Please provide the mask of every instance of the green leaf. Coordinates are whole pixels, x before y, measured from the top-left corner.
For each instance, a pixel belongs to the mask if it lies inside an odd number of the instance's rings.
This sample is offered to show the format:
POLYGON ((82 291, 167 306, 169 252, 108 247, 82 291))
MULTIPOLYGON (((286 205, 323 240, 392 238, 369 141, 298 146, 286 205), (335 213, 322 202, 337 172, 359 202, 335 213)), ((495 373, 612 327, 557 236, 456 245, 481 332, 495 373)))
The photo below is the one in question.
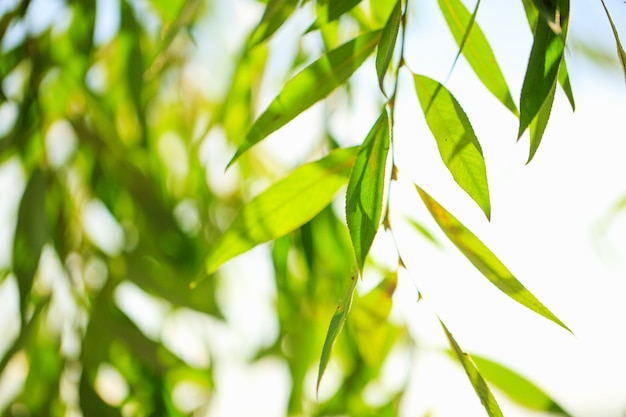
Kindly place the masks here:
POLYGON ((339 303, 331 320, 324 343, 320 360, 316 389, 316 391, 319 391, 319 386, 324 373, 330 358, 330 355, 336 339, 340 333, 346 320, 351 307, 354 292, 357 282, 356 276, 352 276, 347 284, 346 289, 339 303))
POLYGON ((535 118, 530 125, 530 146, 529 157, 527 163, 531 161, 535 154, 538 148, 548 123, 554 99, 556 88, 556 83, 555 83, 546 100, 535 118))
POLYGON ((422 189, 416 185, 418 193, 433 217, 449 239, 480 272, 499 289, 510 297, 531 310, 550 320, 571 332, 571 330, 549 310, 529 291, 520 283, 499 259, 469 230, 457 219, 422 189))
POLYGON ((277 31, 293 12, 298 4, 298 0, 269 0, 266 7, 260 22, 251 34, 248 44, 253 47, 266 40, 277 31))
POLYGON ((12 263, 18 286, 20 299, 20 307, 22 315, 25 313, 28 297, 33 284, 34 276, 36 272, 43 247, 49 236, 45 207, 46 181, 44 173, 39 169, 35 169, 30 178, 23 195, 19 206, 17 223, 13 245, 12 263))
POLYGON ((228 165, 229 167, 241 155, 251 147, 293 119, 318 101, 326 97, 335 89, 346 82, 353 73, 365 60, 371 53, 377 44, 381 34, 379 30, 366 33, 329 52, 311 64, 287 82, 280 93, 254 123, 228 165))
POLYGON ((378 47, 376 59, 376 67, 380 89, 384 93, 383 81, 392 58, 399 30, 402 15, 401 0, 398 0, 395 5, 389 18, 383 30, 378 47))
POLYGON ((437 239, 425 226, 418 222, 413 219, 408 219, 409 222, 414 229, 435 246, 439 248, 443 247, 437 239))
POLYGON ((601 0, 604 9, 611 26, 616 42, 616 46, 618 57, 622 67, 624 74, 626 80, 626 52, 625 52, 621 42, 615 25, 605 4, 604 0, 601 0))
POLYGON ((358 148, 341 148, 333 151, 327 156, 317 161, 303 165, 295 170, 287 177, 275 183, 243 207, 229 228, 222 236, 208 256, 206 267, 208 275, 215 272, 223 263, 236 256, 243 253, 259 244, 279 237, 301 226, 311 219, 330 203, 341 186, 347 183, 357 149, 358 148))
POLYGON ((470 13, 460 0, 438 0, 440 8, 453 36, 459 47, 459 54, 462 52, 475 73, 488 90, 506 107, 518 117, 518 111, 497 61, 489 43, 481 29, 475 21, 475 17, 480 1, 478 1, 473 14, 470 13))
POLYGON ((480 373, 476 365, 468 354, 462 351, 460 347, 440 318, 440 323, 445 333, 450 345, 456 356, 461 363, 474 389, 485 409, 490 417, 504 417, 497 402, 484 379, 480 373))
POLYGON ((456 182, 467 192, 483 211, 489 220, 491 210, 485 163, 480 145, 467 116, 453 95, 441 84, 425 76, 414 74, 415 89, 429 127, 437 143, 441 157, 456 182))
POLYGON ((349 11, 361 2, 361 0, 331 0, 328 4, 328 23, 338 18, 345 13, 349 11))
POLYGON ((565 55, 564 54, 562 61, 559 71, 558 77, 558 81, 565 93, 572 108, 572 111, 575 111, 575 102, 571 85, 566 63, 565 55))
POLYGON ((529 380, 508 368, 491 360, 472 354, 472 358, 479 369, 484 378, 508 396, 511 400, 524 407, 532 410, 553 413, 559 413, 568 417, 572 417, 563 408, 539 387, 529 380))
POLYGON ((349 181, 346 196, 346 218, 359 269, 362 273, 364 263, 378 229, 382 210, 386 161, 390 144, 390 133, 388 115, 384 109, 383 112, 370 131, 359 150, 349 181))

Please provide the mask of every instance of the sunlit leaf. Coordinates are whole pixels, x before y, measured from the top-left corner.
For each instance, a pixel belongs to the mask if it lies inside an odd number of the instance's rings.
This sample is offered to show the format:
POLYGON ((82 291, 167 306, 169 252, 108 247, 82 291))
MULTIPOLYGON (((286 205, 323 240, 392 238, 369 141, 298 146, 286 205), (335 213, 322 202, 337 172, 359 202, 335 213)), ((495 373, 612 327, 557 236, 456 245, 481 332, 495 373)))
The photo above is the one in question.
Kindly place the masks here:
POLYGON ((529 291, 520 283, 500 260, 468 229, 457 219, 428 194, 416 185, 418 193, 433 217, 446 235, 471 263, 491 282, 499 289, 510 297, 526 307, 559 325, 571 332, 569 328, 549 310, 529 291))
POLYGON ((362 35, 329 52, 311 64, 287 82, 280 93, 254 123, 228 165, 229 167, 242 154, 251 147, 284 125, 318 101, 324 98, 335 89, 346 82, 353 73, 365 60, 371 53, 377 44, 382 31, 372 31, 362 35))
POLYGON ((425 76, 414 74, 415 89, 429 127, 437 143, 439 151, 443 161, 457 183, 467 192, 483 211, 489 220, 491 208, 485 163, 480 145, 467 116, 453 95, 440 83, 425 76))
POLYGON ((417 231, 430 242, 434 245, 441 248, 441 244, 435 237, 425 226, 418 222, 412 219, 409 219, 409 222, 413 228, 417 231))
POLYGON ((376 67, 380 89, 384 93, 383 81, 392 58, 399 30, 402 15, 401 0, 397 0, 397 1, 387 22, 383 30, 378 47, 376 59, 376 67))
POLYGON ((328 22, 332 21, 338 18, 343 14, 349 11, 361 2, 361 0, 332 0, 328 2, 328 22))
POLYGON ((344 293, 331 320, 324 343, 320 360, 316 389, 318 392, 320 383, 330 358, 331 352, 337 338, 341 331, 346 320, 351 307, 354 291, 356 287, 357 280, 355 276, 351 276, 344 293))
POLYGON ((567 67, 565 55, 564 54, 562 61, 560 68, 559 67, 558 81, 566 95, 570 104, 573 112, 576 107, 572 88, 567 67))
POLYGON ((386 160, 390 144, 390 133, 388 116, 385 109, 367 136, 359 150, 349 181, 346 196, 346 218, 359 270, 362 271, 364 263, 378 229, 382 210, 386 160))
POLYGON ((249 45, 252 47, 266 40, 278 30, 294 11, 298 3, 298 0, 269 0, 265 9, 263 16, 261 20, 250 36, 249 45))
POLYGON ((213 248, 206 262, 207 273, 211 274, 225 262, 259 244, 279 237, 306 223, 330 203, 341 186, 347 182, 354 160, 357 147, 337 149, 324 158, 297 168, 287 177, 275 183, 243 207, 229 228, 213 248))
POLYGON ((439 0, 439 6, 459 48, 459 52, 463 54, 478 77, 488 90, 514 114, 518 116, 518 111, 497 61, 489 43, 475 19, 480 1, 476 4, 475 12, 471 14, 460 0, 439 0))
POLYGON ((531 161, 535 154, 539 146, 549 120, 556 90, 556 82, 553 87, 537 115, 530 125, 530 146, 529 157, 527 163, 531 161))
POLYGON ((616 42, 617 54, 623 70, 625 79, 626 79, 626 53, 621 43, 617 29, 612 19, 604 1, 605 0, 601 0, 604 9, 611 26, 616 42))
POLYGON ((572 417, 562 407, 540 388, 531 381, 510 369, 500 364, 486 358, 472 354, 472 358, 479 369, 483 377, 493 385, 507 395, 511 400, 524 407, 532 410, 553 413, 558 413, 568 417, 572 417))
POLYGON ((440 323, 445 333, 450 345, 456 356, 461 363, 476 393, 484 407, 490 417, 502 417, 503 415, 497 402, 490 390, 486 382, 470 356, 462 350, 447 328, 444 323, 440 320, 440 323))

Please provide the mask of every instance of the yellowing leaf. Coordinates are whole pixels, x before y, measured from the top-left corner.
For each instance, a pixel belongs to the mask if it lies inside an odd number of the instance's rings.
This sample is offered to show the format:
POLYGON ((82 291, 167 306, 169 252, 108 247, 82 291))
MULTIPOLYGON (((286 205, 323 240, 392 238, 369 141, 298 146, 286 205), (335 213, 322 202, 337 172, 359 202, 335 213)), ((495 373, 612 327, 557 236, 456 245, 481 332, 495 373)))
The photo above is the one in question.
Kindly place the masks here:
POLYGON ((251 147, 290 121, 317 102, 327 96, 338 87, 346 82, 372 52, 378 43, 381 34, 379 30, 366 33, 329 52, 305 68, 286 83, 280 93, 254 123, 228 165, 229 167, 241 155, 251 147))
POLYGON ((504 417, 496 400, 472 359, 467 353, 463 352, 458 344, 443 322, 440 319, 440 323, 444 331, 452 349, 461 363, 474 389, 485 409, 490 417, 504 417))
POLYGON ((346 196, 346 216, 352 242, 356 257, 359 270, 362 271, 364 263, 378 229, 382 210, 385 173, 385 167, 389 148, 390 132, 387 112, 383 111, 361 146, 349 181, 346 196))
POLYGON ((416 185, 418 193, 433 217, 449 239, 480 272, 499 289, 510 297, 531 310, 550 320, 571 332, 571 330, 548 309, 529 291, 520 283, 499 259, 469 230, 458 220, 422 189, 416 185))
POLYGON ((206 269, 208 274, 215 272, 223 263, 261 243, 277 238, 301 226, 311 219, 330 203, 341 186, 347 182, 354 160, 357 148, 353 147, 334 150, 327 156, 317 161, 303 165, 295 170, 288 176, 272 185, 242 208, 230 227, 222 236, 210 253, 206 262, 206 269))
POLYGON ((414 74, 415 89, 429 127, 437 143, 440 154, 446 166, 457 183, 467 192, 483 211, 489 220, 491 210, 485 163, 480 145, 467 116, 453 95, 441 84, 436 81, 425 76, 414 74))

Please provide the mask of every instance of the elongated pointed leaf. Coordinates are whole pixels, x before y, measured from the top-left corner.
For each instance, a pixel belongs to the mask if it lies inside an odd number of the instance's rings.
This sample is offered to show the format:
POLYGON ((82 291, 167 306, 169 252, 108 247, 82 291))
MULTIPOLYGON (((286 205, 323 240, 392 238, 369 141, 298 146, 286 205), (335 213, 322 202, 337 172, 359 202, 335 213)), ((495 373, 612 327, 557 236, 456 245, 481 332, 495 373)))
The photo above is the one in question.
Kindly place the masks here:
POLYGON ((476 5, 475 12, 471 14, 460 0, 439 0, 439 6, 454 38, 459 48, 459 53, 462 52, 475 73, 488 90, 506 107, 518 117, 518 111, 503 75, 488 41, 475 19, 475 15, 480 1, 476 5))
POLYGON ((252 47, 266 40, 278 30, 294 11, 299 0, 269 0, 266 7, 262 18, 250 37, 249 44, 252 47))
POLYGON ((368 134, 359 151, 348 185, 346 196, 346 218, 359 270, 362 271, 364 263, 378 229, 382 212, 385 170, 390 140, 389 120, 385 109, 368 134))
POLYGON ((616 42, 617 54, 623 70, 625 79, 626 81, 626 53, 624 49, 620 40, 618 32, 604 1, 605 0, 601 0, 604 9, 611 26, 616 42))
POLYGON ((444 323, 440 319, 440 323, 445 333, 450 345, 456 356, 461 363, 476 393, 484 407, 490 417, 504 417, 497 402, 490 390, 486 382, 480 373, 476 365, 468 354, 462 351, 462 350, 447 328, 444 323))
POLYGON ((472 355, 472 358, 484 378, 518 404, 528 409, 563 415, 567 417, 572 417, 561 406, 540 388, 528 379, 508 368, 498 363, 483 357, 472 355))
POLYGON ((524 306, 550 320, 571 332, 571 330, 546 307, 529 291, 521 284, 500 260, 468 229, 457 219, 428 194, 416 185, 418 193, 433 217, 449 239, 480 272, 501 291, 524 306))
POLYGON ((470 196, 478 205, 489 219, 491 209, 485 162, 483 157, 482 150, 468 118, 458 102, 448 90, 441 84, 425 76, 414 74, 415 89, 429 127, 437 143, 440 154, 446 166, 455 180, 470 196))
POLYGON ((383 81, 392 58, 399 30, 402 15, 401 0, 397 0, 397 1, 383 30, 378 47, 376 59, 376 67, 380 90, 384 93, 383 81))
POLYGON ((316 391, 319 391, 319 386, 324 373, 329 361, 331 352, 337 338, 341 331, 346 320, 352 304, 353 296, 357 281, 356 277, 352 276, 341 299, 331 320, 324 343, 320 360, 316 389, 316 391))
POLYGON ((320 100, 326 97, 335 89, 346 82, 349 78, 371 53, 380 39, 381 31, 377 30, 362 35, 329 52, 311 64, 287 82, 280 93, 254 123, 245 138, 228 165, 229 167, 242 154, 255 144, 259 142, 320 100))
POLYGON ((210 274, 217 270, 223 263, 236 256, 243 253, 259 244, 279 237, 301 226, 311 219, 330 203, 341 186, 347 182, 358 149, 354 147, 337 149, 324 158, 297 168, 287 177, 275 183, 243 207, 228 230, 224 233, 209 255, 206 264, 207 273, 210 274))
POLYGON ((530 146, 529 157, 527 163, 531 161, 535 154, 539 146, 549 120, 556 90, 556 82, 553 87, 537 115, 530 125, 530 146))
POLYGON ((328 23, 338 18, 345 13, 349 11, 361 2, 361 0, 332 0, 328 2, 328 23))

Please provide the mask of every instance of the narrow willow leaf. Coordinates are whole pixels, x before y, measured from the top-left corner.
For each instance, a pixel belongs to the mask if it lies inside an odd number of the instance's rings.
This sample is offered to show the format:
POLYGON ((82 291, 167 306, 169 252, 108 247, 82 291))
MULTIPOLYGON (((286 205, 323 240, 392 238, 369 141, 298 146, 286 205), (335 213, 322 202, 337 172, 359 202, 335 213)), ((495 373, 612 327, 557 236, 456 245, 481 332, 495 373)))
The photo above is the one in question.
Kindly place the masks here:
POLYGON ((485 162, 483 157, 482 150, 467 116, 453 95, 441 84, 425 76, 414 74, 415 89, 429 127, 437 143, 439 151, 443 161, 457 183, 467 192, 483 211, 489 220, 491 209, 485 162))
POLYGON ((604 1, 605 0, 601 0, 604 9, 611 26, 616 42, 616 46, 618 57, 622 67, 624 75, 626 81, 626 53, 623 47, 619 37, 618 32, 604 1))
POLYGON ((383 30, 378 47, 376 59, 376 67, 380 90, 384 93, 383 81, 392 58, 399 30, 402 15, 401 0, 397 0, 397 1, 387 22, 383 30))
POLYGON ((572 417, 561 406, 540 388, 531 381, 508 368, 491 360, 472 354, 472 358, 479 369, 484 378, 510 398, 514 402, 530 410, 552 413, 558 413, 567 417, 572 417))
POLYGON ((368 134, 359 151, 350 178, 346 194, 346 218, 359 270, 362 271, 364 263, 378 229, 382 210, 386 160, 390 144, 390 134, 388 116, 385 109, 368 134))
POLYGON ((549 310, 529 291, 520 283, 499 259, 468 229, 457 219, 422 189, 416 185, 418 193, 433 217, 449 239, 480 272, 501 291, 524 306, 559 325, 565 329, 571 332, 569 328, 549 310))
POLYGON ((485 409, 490 417, 504 417, 497 402, 480 372, 470 356, 462 350, 445 325, 440 319, 440 323, 445 333, 450 345, 456 356, 462 365, 475 391, 485 409))
POLYGON ((548 123, 555 95, 556 87, 556 82, 553 87, 537 115, 530 125, 530 145, 529 156, 527 163, 531 161, 535 154, 539 146, 548 123))
POLYGON ((259 244, 279 237, 301 226, 312 218, 331 202, 339 188, 347 182, 358 149, 354 147, 337 149, 318 161, 306 164, 298 168, 285 178, 275 183, 243 207, 228 230, 224 233, 211 252, 206 262, 207 273, 210 274, 217 270, 223 263, 236 256, 243 253, 259 244))
POLYGON ((520 105, 520 123, 518 133, 518 139, 522 135, 536 116, 547 99, 557 80, 559 72, 559 67, 563 59, 564 47, 564 38, 554 33, 544 19, 537 19, 535 28, 533 45, 521 92, 520 105))
POLYGON ((298 0, 269 0, 268 2, 261 20, 250 36, 249 45, 252 47, 266 40, 278 30, 294 11, 298 3, 298 0))
POLYGON ((14 273, 17 279, 20 301, 20 310, 23 315, 26 311, 27 301, 33 282, 43 247, 48 239, 48 231, 45 206, 46 180, 44 173, 37 168, 32 174, 27 184, 19 206, 17 223, 13 245, 12 262, 14 273))
POLYGON ((337 338, 341 331, 346 320, 351 307, 354 292, 357 282, 356 276, 352 276, 341 299, 331 320, 324 343, 320 360, 316 387, 316 391, 319 391, 319 387, 324 373, 329 361, 331 352, 337 338))
POLYGON ((487 39, 479 26, 475 21, 475 16, 480 0, 477 4, 473 14, 471 14, 460 0, 439 0, 439 6, 454 38, 459 48, 459 54, 462 52, 475 73, 488 90, 506 107, 518 117, 518 111, 501 70, 497 63, 495 56, 487 39))
POLYGON ((349 78, 371 53, 380 39, 381 31, 377 30, 362 35, 329 52, 311 64, 287 82, 280 93, 254 123, 245 138, 228 165, 229 166, 241 155, 255 144, 290 121, 298 115, 329 94, 335 89, 346 82, 349 78))
POLYGON ((414 229, 435 246, 442 249, 442 245, 437 239, 425 226, 418 222, 412 219, 408 219, 409 222, 414 229))
POLYGON ((565 55, 563 55, 562 62, 559 71, 558 77, 558 81, 566 95, 570 104, 572 111, 575 111, 575 107, 576 107, 572 89, 566 63, 565 55))
POLYGON ((361 0, 331 0, 328 4, 328 23, 338 18, 345 13, 349 11, 361 2, 361 0))

